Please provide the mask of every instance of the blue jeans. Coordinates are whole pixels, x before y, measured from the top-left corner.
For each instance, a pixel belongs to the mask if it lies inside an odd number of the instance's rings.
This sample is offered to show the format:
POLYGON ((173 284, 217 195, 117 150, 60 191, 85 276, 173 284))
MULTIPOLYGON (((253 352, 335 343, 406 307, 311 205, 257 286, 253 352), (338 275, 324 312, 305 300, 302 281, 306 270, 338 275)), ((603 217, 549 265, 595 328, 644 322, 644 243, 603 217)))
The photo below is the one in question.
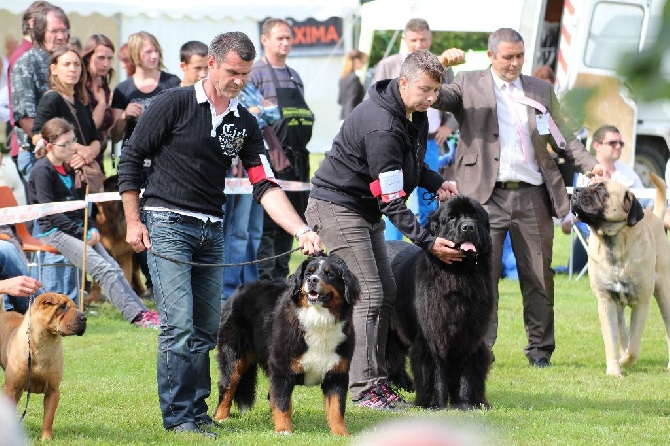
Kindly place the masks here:
MULTIPOLYGON (((5 280, 24 275, 29 275, 26 266, 15 245, 7 241, 0 240, 0 280, 5 280)), ((4 297, 4 307, 7 312, 13 310, 23 314, 28 310, 29 299, 22 297, 17 297, 6 295, 4 297)), ((35 295, 41 294, 43 290, 39 290, 35 295)))
POLYGON ((220 268, 190 266, 157 256, 153 252, 178 260, 202 263, 222 263, 224 259, 224 234, 222 222, 203 221, 197 218, 166 211, 144 211, 143 217, 148 229, 152 245, 147 257, 154 290, 154 296, 161 323, 158 342, 157 372, 159 401, 163 419, 163 426, 168 429, 189 421, 200 421, 208 417, 206 399, 211 394, 211 384, 209 352, 215 348, 221 309, 221 299, 223 274, 220 268))
MULTIPOLYGON (((49 264, 55 266, 43 266, 41 273, 41 281, 45 290, 66 295, 79 307, 79 286, 77 272, 74 267, 68 266, 69 260, 61 254, 56 254, 45 252, 40 254, 42 264, 49 264)), ((36 219, 33 228, 33 236, 38 237, 40 233, 37 221, 36 219)), ((46 245, 50 243, 45 241, 46 245)))
MULTIPOLYGON (((229 264, 255 261, 263 230, 263 207, 254 200, 252 194, 240 194, 238 195, 229 195, 225 208, 225 218, 224 222, 225 232, 225 242, 224 246, 225 262, 229 264)), ((226 300, 232 295, 237 287, 243 283, 259 279, 259 268, 257 264, 243 266, 227 267, 223 269, 223 286, 222 299, 226 300)))
MULTIPOLYGON (((437 209, 438 201, 434 200, 431 201, 423 198, 423 195, 427 190, 418 186, 415 192, 417 197, 418 205, 418 220, 421 226, 425 226, 431 213, 437 209)), ((438 171, 439 167, 439 160, 440 150, 438 145, 434 139, 427 139, 427 149, 424 161, 433 171, 438 171)))
POLYGON ((17 157, 17 167, 21 176, 28 182, 29 178, 29 174, 36 160, 34 153, 23 150, 19 150, 17 157))

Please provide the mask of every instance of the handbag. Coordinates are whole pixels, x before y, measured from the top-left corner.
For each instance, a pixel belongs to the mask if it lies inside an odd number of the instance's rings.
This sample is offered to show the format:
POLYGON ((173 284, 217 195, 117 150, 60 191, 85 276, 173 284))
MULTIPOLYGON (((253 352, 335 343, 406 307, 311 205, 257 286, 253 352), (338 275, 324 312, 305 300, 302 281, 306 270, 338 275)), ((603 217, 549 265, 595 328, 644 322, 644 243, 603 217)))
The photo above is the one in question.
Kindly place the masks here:
POLYGON ((283 149, 282 145, 274 130, 271 126, 267 125, 262 130, 263 136, 267 149, 271 165, 276 174, 291 168, 291 163, 283 149))
MULTIPOLYGON (((96 160, 94 160, 75 171, 75 186, 77 189, 81 188, 83 183, 88 183, 88 193, 95 193, 104 192, 104 186, 105 176, 99 164, 96 160)), ((63 98, 64 102, 67 104, 79 130, 79 134, 83 137, 84 135, 77 116, 75 107, 67 100, 63 98)))

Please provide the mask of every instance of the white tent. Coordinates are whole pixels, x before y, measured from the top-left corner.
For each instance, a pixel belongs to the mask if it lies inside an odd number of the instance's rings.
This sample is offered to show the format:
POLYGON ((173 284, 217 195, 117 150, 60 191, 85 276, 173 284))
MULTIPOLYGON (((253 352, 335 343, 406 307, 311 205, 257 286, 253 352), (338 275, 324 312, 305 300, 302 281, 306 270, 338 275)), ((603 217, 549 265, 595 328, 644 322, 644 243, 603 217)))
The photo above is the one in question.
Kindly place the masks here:
MULTIPOLYGON (((325 20, 331 17, 341 17, 343 21, 343 37, 341 42, 345 51, 351 48, 353 23, 359 8, 359 0, 284 0, 280 1, 264 0, 198 0, 190 2, 182 0, 57 0, 52 2, 63 8, 71 21, 72 35, 79 37, 83 42, 93 33, 107 34, 117 46, 126 41, 129 35, 138 31, 147 31, 156 36, 163 49, 163 58, 168 71, 180 75, 179 62, 179 47, 188 40, 198 40, 209 43, 216 34, 228 31, 240 31, 246 33, 255 43, 260 56, 259 23, 268 17, 291 18, 300 21, 310 18, 325 20)), ((337 87, 343 59, 341 55, 289 57, 288 64, 299 72, 305 84, 306 100, 316 117, 314 133, 309 147, 312 152, 322 152, 329 149, 332 139, 339 127, 339 107, 337 103, 337 87)), ((3 0, 0 4, 0 33, 10 33, 17 37, 21 34, 21 16, 32 0, 3 0)), ((117 72, 123 80, 123 73, 117 68, 117 72)))

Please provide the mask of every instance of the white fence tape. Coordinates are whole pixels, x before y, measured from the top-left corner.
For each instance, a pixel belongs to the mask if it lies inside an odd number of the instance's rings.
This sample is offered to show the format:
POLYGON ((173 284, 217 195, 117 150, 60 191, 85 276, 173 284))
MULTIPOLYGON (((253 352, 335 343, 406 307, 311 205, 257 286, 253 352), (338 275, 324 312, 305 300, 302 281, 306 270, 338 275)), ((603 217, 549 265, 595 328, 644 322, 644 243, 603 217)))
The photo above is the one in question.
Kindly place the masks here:
MULTIPOLYGON (((71 211, 84 208, 88 202, 89 203, 121 200, 121 195, 117 192, 105 192, 87 195, 86 200, 47 203, 12 207, 6 208, 0 208, 0 225, 13 224, 21 222, 33 220, 44 216, 71 211)), ((252 186, 247 178, 227 178, 225 192, 228 195, 241 194, 252 194, 252 186)), ((284 190, 290 192, 310 190, 311 186, 309 183, 305 183, 294 181, 275 180, 284 190)))

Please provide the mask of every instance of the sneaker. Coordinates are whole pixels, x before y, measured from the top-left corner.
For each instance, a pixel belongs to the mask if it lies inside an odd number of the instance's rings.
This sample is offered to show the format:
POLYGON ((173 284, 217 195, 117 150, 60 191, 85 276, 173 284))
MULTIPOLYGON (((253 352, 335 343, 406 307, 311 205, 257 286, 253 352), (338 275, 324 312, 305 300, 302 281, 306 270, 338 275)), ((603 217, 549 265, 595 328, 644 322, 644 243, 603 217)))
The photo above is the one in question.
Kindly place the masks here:
POLYGON ((157 312, 153 310, 144 311, 139 314, 133 322, 134 325, 138 327, 154 329, 159 329, 160 323, 157 312))
POLYGON ((380 410, 391 410, 389 411, 401 410, 412 406, 408 403, 391 388, 387 381, 383 381, 374 387, 368 390, 358 399, 353 401, 354 404, 360 407, 365 407, 380 410))
POLYGON ((412 407, 412 404, 408 402, 401 396, 398 393, 391 385, 387 380, 385 380, 378 384, 377 388, 379 393, 381 393, 386 400, 387 401, 398 409, 403 409, 407 408, 412 407))

